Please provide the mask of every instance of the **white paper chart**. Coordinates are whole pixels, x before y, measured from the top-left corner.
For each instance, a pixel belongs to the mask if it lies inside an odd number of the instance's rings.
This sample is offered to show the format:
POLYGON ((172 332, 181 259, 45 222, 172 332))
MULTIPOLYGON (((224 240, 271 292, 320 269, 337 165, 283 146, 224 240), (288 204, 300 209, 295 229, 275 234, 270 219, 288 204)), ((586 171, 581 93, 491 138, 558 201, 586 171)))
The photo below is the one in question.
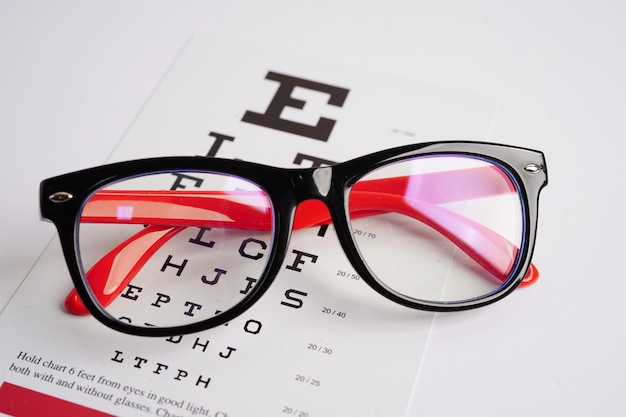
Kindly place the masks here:
MULTIPOLYGON (((7 396, 19 396, 27 401, 44 398, 66 411, 78 406, 82 415, 247 417, 252 416, 328 417, 333 416, 404 416, 428 338, 433 314, 411 310, 388 301, 364 284, 345 258, 331 225, 295 231, 282 270, 266 295, 254 306, 229 324, 195 334, 165 338, 146 338, 115 333, 90 317, 73 316, 64 311, 61 304, 72 287, 57 238, 51 243, 1 315, 0 332, 4 335, 0 350, 0 412, 21 417, 19 405, 9 406, 7 396)), ((405 82, 370 72, 297 55, 297 51, 281 51, 198 34, 190 40, 112 154, 110 161, 169 155, 200 155, 253 161, 285 167, 321 166, 396 145, 430 140, 486 138, 495 107, 487 98, 446 87, 405 82)), ((192 271, 188 279, 202 279, 192 271)), ((377 230, 363 230, 375 237, 377 230)))

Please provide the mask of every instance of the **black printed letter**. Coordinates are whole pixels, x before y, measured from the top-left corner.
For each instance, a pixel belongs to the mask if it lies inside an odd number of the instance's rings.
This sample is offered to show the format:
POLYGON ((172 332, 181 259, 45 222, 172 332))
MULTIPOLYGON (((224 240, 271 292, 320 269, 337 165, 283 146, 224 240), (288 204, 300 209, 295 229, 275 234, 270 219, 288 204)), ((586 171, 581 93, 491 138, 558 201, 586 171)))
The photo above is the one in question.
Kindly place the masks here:
POLYGON ((221 134, 214 132, 210 132, 209 135, 215 138, 215 140, 209 151, 207 155, 209 157, 215 157, 219 149, 225 140, 226 141, 234 141, 234 137, 221 134))
POLYGON ((305 263, 305 261, 301 258, 306 257, 310 258, 312 263, 316 263, 318 256, 297 250, 294 249, 292 252, 296 254, 296 257, 292 265, 286 265, 286 269, 292 270, 297 272, 301 272, 303 270, 298 266, 305 263))
POLYGON ((323 141, 327 141, 335 124, 335 120, 324 118, 320 118, 315 126, 299 123, 281 118, 282 111, 287 107, 303 109, 306 102, 292 97, 293 90, 298 87, 329 94, 328 104, 333 106, 342 107, 347 97, 349 90, 343 88, 272 72, 268 72, 266 79, 279 82, 280 84, 277 91, 264 114, 247 111, 244 115, 242 121, 315 139, 323 141))
POLYGON ((291 302, 286 301, 282 301, 281 304, 290 307, 297 309, 301 308, 303 305, 303 300, 299 298, 293 296, 293 294, 299 295, 305 297, 309 294, 304 292, 302 292, 294 289, 290 289, 285 292, 285 298, 291 302))
POLYGON ((239 249, 239 252, 241 256, 245 257, 250 259, 257 260, 263 257, 264 255, 263 253, 259 252, 255 254, 250 254, 246 252, 247 246, 251 243, 256 243, 261 247, 261 251, 267 249, 267 244, 260 240, 252 238, 248 238, 243 241, 239 249))

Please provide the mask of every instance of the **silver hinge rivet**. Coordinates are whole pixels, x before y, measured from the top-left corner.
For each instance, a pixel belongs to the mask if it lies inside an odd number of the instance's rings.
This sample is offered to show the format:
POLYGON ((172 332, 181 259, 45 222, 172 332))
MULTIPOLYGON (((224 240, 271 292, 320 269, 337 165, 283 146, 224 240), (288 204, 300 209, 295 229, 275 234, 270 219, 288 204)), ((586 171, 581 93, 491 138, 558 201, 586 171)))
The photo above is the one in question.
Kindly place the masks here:
POLYGON ((524 165, 524 170, 529 173, 534 174, 541 172, 543 170, 543 166, 534 163, 530 163, 525 166, 524 165))
POLYGON ((73 199, 73 195, 67 192, 63 191, 59 191, 52 194, 48 197, 51 202, 58 203, 64 203, 73 199))

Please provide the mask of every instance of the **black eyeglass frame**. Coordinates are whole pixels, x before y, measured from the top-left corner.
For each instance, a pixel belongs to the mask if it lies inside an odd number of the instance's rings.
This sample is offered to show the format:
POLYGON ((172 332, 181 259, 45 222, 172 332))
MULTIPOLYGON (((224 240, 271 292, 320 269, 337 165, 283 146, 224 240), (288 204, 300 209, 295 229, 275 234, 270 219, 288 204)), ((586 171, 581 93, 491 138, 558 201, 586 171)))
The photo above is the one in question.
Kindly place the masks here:
POLYGON ((223 324, 242 314, 265 293, 279 272, 286 257, 296 209, 301 202, 312 199, 320 200, 327 206, 340 243, 353 268, 369 286, 389 300, 411 308, 437 312, 466 310, 490 304, 510 294, 522 281, 531 261, 536 236, 539 193, 547 183, 547 173, 544 155, 539 151, 513 146, 482 142, 458 141, 446 141, 407 145, 381 151, 338 164, 316 168, 278 168, 246 161, 201 157, 163 157, 114 163, 71 173, 44 180, 40 186, 40 206, 41 218, 52 222, 56 226, 67 266, 76 289, 87 310, 98 320, 112 329, 129 334, 148 336, 166 336, 196 332, 223 324), (124 322, 106 312, 89 289, 81 266, 78 245, 78 228, 82 209, 91 195, 106 185, 122 180, 147 174, 179 171, 220 173, 240 177, 258 185, 270 197, 274 218, 273 241, 265 270, 248 296, 232 308, 204 321, 181 326, 167 327, 139 327, 124 322), (483 296, 457 302, 430 302, 409 298, 393 291, 377 280, 360 256, 349 221, 348 197, 352 186, 362 177, 381 166, 419 156, 437 156, 463 155, 487 161, 503 168, 517 187, 520 195, 523 218, 523 236, 517 264, 506 282, 495 291, 483 296))

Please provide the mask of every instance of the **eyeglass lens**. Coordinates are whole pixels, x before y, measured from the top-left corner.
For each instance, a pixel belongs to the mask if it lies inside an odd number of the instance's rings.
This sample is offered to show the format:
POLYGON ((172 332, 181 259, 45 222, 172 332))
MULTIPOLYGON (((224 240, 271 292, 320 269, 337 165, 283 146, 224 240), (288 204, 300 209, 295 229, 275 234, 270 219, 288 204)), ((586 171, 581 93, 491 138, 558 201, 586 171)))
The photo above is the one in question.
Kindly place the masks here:
POLYGON ((434 156, 414 158, 384 166, 362 177, 354 186, 349 196, 349 210, 355 243, 364 261, 376 279, 389 290, 408 299, 430 302, 457 302, 487 295, 501 287, 508 279, 516 263, 522 238, 523 226, 521 200, 516 186, 502 168, 489 162, 466 156, 434 156))
POLYGON ((86 282, 95 298, 110 315, 138 326, 179 326, 202 321, 233 308, 245 298, 266 267, 273 239, 273 223, 272 206, 268 196, 257 186, 243 179, 221 174, 192 172, 154 174, 125 180, 101 189, 92 195, 85 205, 81 216, 78 239, 80 258, 86 282), (190 178, 195 186, 184 189, 168 190, 175 178, 190 178))

